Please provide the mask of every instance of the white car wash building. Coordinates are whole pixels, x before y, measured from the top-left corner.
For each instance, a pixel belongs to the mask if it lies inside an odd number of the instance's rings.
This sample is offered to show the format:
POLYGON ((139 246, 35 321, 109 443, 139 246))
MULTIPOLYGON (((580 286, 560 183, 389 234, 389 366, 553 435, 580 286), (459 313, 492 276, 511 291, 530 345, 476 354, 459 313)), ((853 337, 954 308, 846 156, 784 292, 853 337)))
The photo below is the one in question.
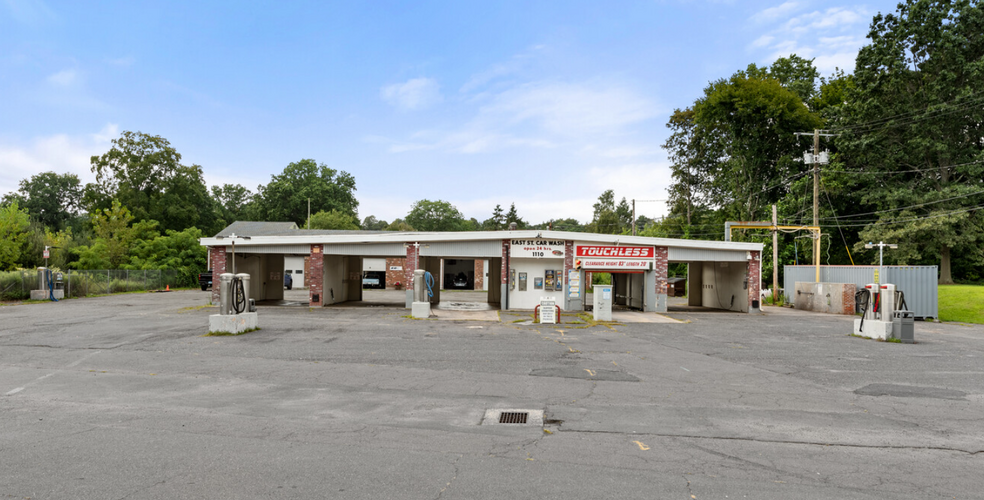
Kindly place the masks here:
MULTIPOLYGON (((231 271, 234 245, 237 271, 251 274, 250 296, 259 301, 284 299, 283 278, 285 257, 307 257, 308 305, 316 307, 363 300, 363 262, 402 259, 401 269, 406 307, 412 306, 414 270, 422 269, 433 274, 439 284, 434 287, 432 303, 440 304, 442 271, 450 261, 466 270, 470 266, 484 274, 482 287, 487 302, 505 310, 530 310, 545 296, 554 296, 565 311, 583 310, 590 285, 586 280, 591 272, 612 273, 616 304, 648 312, 667 312, 667 267, 672 263, 688 263, 688 305, 742 312, 759 311, 762 243, 691 240, 539 230, 463 232, 393 232, 301 230, 291 223, 235 222, 215 236, 199 240, 209 251, 210 266, 216 275, 231 271)), ((214 280, 213 301, 218 301, 218 280, 214 280)))

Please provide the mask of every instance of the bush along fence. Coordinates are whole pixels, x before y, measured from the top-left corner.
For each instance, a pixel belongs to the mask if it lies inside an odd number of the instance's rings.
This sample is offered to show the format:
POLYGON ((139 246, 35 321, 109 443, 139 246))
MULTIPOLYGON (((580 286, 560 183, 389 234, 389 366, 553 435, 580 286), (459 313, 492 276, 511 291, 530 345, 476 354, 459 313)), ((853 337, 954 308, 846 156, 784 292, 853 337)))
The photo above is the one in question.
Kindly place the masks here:
MULTIPOLYGON (((63 272, 63 281, 66 298, 126 292, 156 290, 171 287, 188 286, 188 280, 177 270, 71 270, 63 272)), ((31 290, 39 289, 39 285, 37 271, 23 271, 0 272, 0 300, 7 301, 24 300, 29 298, 31 290)))

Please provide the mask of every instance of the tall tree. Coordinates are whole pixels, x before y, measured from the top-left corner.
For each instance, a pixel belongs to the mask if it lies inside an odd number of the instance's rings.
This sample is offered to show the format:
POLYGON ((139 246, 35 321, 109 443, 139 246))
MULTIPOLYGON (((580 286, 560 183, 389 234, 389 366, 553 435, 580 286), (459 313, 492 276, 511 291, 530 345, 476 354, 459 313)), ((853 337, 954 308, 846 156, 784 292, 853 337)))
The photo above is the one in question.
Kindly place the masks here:
POLYGON ((78 217, 81 205, 82 188, 78 177, 74 174, 58 174, 54 172, 44 172, 25 179, 21 180, 19 191, 5 196, 5 201, 19 199, 19 206, 44 226, 56 231, 68 228, 73 221, 78 217))
POLYGON ((506 217, 500 204, 497 204, 493 210, 492 217, 482 222, 482 229, 488 231, 496 231, 505 229, 507 225, 506 222, 506 217))
POLYGON ((250 218, 247 214, 247 207, 254 202, 255 195, 248 189, 240 184, 227 184, 220 186, 211 186, 211 193, 212 197, 219 206, 219 215, 226 225, 236 221, 249 220, 250 218))
POLYGON ((518 229, 524 229, 527 227, 527 223, 520 217, 514 203, 512 203, 509 210, 505 216, 505 227, 508 228, 510 224, 515 222, 518 229))
POLYGON ((458 231, 462 230, 465 220, 463 216, 451 203, 441 200, 432 201, 424 199, 414 203, 405 220, 407 224, 419 231, 458 231))
POLYGON ((311 213, 335 210, 357 217, 358 213, 358 202, 355 197, 355 179, 349 173, 332 169, 311 159, 304 159, 287 165, 281 174, 272 176, 271 182, 258 188, 258 207, 263 220, 296 222, 299 226, 307 219, 309 199, 311 213))
POLYGON ((29 218, 27 212, 19 207, 17 199, 0 206, 0 270, 9 270, 15 268, 21 257, 21 250, 28 235, 27 231, 30 225, 29 218))
POLYGON ((111 149, 102 156, 91 156, 91 168, 96 175, 97 183, 85 186, 84 201, 91 213, 111 207, 114 199, 130 210, 135 220, 155 220, 160 222, 162 228, 179 230, 199 224, 215 225, 215 217, 202 174, 202 169, 199 165, 185 166, 180 164, 181 156, 165 138, 137 132, 124 131, 119 138, 113 140, 111 149))
POLYGON ((781 180, 803 170, 805 166, 795 161, 803 147, 793 133, 819 127, 820 121, 803 103, 799 96, 770 77, 747 76, 743 71, 728 79, 715 82, 705 89, 705 95, 694 104, 695 133, 702 136, 700 143, 707 147, 699 153, 706 157, 697 163, 710 169, 702 175, 709 180, 708 198, 711 203, 723 209, 725 216, 737 220, 755 220, 765 216, 767 206, 787 193, 788 185, 781 180))
POLYGON ((303 227, 312 229, 331 230, 356 230, 360 229, 357 218, 354 216, 335 209, 330 211, 320 211, 312 215, 309 221, 306 221, 303 227))
POLYGON ((364 230, 368 230, 381 231, 386 229, 389 223, 384 220, 378 220, 375 216, 371 215, 365 218, 362 223, 361 228, 364 230))
POLYGON ((876 219, 861 230, 862 241, 884 239, 901 244, 891 257, 900 263, 940 262, 940 283, 952 283, 951 259, 953 252, 976 252, 979 263, 983 219, 978 209, 984 199, 984 140, 984 108, 980 102, 984 91, 984 9, 979 2, 970 0, 907 0, 899 4, 897 13, 875 15, 868 36, 871 42, 858 53, 853 83, 837 126, 843 134, 837 143, 853 174, 873 176, 863 200, 878 210, 868 217, 876 219))
POLYGON ((606 234, 620 234, 623 230, 615 202, 614 190, 605 190, 599 197, 598 201, 593 206, 594 210, 592 222, 588 226, 590 232, 606 234))

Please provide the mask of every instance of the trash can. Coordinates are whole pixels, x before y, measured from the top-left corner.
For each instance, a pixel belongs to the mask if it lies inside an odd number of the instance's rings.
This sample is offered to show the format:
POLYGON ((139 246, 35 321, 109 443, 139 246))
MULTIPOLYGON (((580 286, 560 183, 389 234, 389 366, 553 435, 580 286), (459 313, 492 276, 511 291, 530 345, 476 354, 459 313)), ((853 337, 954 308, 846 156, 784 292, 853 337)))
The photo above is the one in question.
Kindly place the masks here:
POLYGON ((914 312, 906 310, 896 310, 893 314, 893 336, 901 340, 902 343, 910 344, 914 343, 914 312))

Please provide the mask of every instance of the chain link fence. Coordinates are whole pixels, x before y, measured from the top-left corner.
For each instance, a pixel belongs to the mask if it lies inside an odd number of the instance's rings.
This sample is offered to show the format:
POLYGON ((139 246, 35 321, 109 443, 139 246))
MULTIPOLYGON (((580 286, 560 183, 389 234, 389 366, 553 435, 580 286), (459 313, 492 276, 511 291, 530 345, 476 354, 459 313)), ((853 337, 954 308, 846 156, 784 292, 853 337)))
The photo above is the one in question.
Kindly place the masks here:
MULTIPOLYGON (((167 287, 187 286, 187 280, 182 278, 177 270, 70 270, 62 273, 66 298, 79 297, 116 293, 165 289, 167 287)), ((12 301, 29 299, 31 290, 39 289, 38 271, 26 271, 0 272, 0 301, 12 301)))

